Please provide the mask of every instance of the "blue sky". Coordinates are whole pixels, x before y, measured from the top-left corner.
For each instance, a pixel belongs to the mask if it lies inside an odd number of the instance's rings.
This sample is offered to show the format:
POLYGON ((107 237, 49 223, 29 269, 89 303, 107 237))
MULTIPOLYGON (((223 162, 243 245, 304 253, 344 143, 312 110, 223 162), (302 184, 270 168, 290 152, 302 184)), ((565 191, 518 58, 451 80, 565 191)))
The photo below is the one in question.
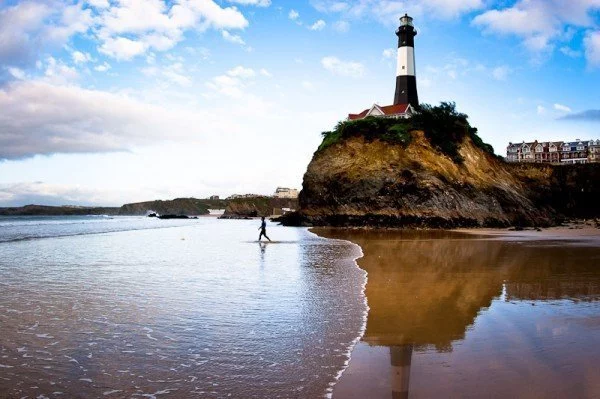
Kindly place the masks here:
POLYGON ((48 0, 26 1, 0 0, 0 206, 34 203, 115 205, 143 200, 251 192, 269 194, 278 186, 300 187, 304 171, 320 141, 320 132, 332 128, 336 122, 377 102, 387 106, 394 98, 397 18, 407 12, 413 16, 418 33, 415 45, 419 98, 423 102, 455 101, 460 111, 468 114, 482 137, 502 155, 509 141, 591 139, 600 137, 600 0, 424 0, 420 1, 332 0, 287 1, 277 0, 48 0))

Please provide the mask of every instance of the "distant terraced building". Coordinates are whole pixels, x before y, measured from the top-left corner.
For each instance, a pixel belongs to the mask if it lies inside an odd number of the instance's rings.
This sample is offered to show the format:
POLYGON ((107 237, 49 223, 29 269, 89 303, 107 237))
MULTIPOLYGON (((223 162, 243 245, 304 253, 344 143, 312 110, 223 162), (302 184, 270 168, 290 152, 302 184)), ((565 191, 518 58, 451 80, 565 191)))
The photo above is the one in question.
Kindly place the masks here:
POLYGON ((573 142, 565 142, 561 141, 549 142, 533 141, 535 142, 509 143, 507 150, 506 160, 509 162, 528 162, 558 164, 575 164, 596 163, 600 162, 600 140, 581 141, 579 139, 573 142))

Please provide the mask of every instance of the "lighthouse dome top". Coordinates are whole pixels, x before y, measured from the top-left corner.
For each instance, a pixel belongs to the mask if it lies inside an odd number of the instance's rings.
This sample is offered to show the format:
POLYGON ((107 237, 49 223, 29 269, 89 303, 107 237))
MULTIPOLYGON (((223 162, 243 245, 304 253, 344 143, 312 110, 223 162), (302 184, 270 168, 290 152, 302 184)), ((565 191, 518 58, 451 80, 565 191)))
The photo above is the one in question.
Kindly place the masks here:
POLYGON ((401 26, 414 26, 413 23, 413 18, 406 14, 400 18, 401 26))

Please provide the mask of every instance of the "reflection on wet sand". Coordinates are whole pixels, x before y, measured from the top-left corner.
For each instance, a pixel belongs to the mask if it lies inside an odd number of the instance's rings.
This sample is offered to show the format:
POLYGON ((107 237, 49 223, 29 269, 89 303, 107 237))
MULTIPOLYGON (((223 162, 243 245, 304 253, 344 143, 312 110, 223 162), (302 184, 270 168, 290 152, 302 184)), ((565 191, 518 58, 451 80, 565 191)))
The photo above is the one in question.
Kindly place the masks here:
MULTIPOLYGON (((400 398, 448 394, 453 391, 460 396, 471 396, 513 394, 523 397, 535 396, 541 390, 528 391, 518 383, 527 384, 527 379, 513 375, 517 367, 521 368, 521 375, 535 375, 531 382, 543 383, 546 378, 561 377, 541 388, 544 392, 555 384, 557 389, 577 383, 584 397, 600 393, 599 382, 586 380, 591 371, 587 367, 589 356, 584 345, 571 345, 568 340, 578 338, 575 333, 594 336, 599 330, 600 312, 593 302, 600 299, 600 248, 561 242, 535 242, 519 243, 449 232, 390 231, 386 232, 329 230, 319 229, 316 234, 349 240, 361 246, 365 255, 357 263, 369 273, 366 293, 370 309, 363 342, 357 346, 349 367, 334 390, 334 397, 363 397, 367 391, 370 397, 390 396, 400 398), (557 333, 550 337, 539 331, 549 324, 553 329, 568 328, 562 339, 557 339, 557 333), (569 352, 569 374, 559 373, 558 356, 564 359, 563 352, 569 352), (486 380, 482 371, 487 368, 499 374, 486 380), (502 380, 511 375, 512 389, 502 385, 502 380), (510 346, 492 356, 502 341, 510 346), (387 363, 389 379, 383 378, 383 362, 387 363), (421 355, 417 370, 414 363, 417 355, 421 355), (389 348, 385 354, 379 349, 383 346, 389 348), (521 351, 522 359, 515 355, 514 351, 521 351), (532 305, 537 305, 537 313, 531 311, 532 305), (494 324, 495 328, 487 330, 487 324, 494 324), (466 333, 481 341, 466 338, 466 333), (411 379, 420 381, 414 388, 411 379)), ((594 349, 595 355, 600 355, 600 349, 594 349)))

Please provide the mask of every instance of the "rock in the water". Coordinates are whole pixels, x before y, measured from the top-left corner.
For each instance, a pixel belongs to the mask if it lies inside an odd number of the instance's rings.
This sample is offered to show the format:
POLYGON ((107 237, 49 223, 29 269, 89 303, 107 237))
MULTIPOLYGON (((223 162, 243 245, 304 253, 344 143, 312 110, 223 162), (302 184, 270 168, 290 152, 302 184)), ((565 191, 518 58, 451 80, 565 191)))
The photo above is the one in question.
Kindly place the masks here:
POLYGON ((190 217, 186 215, 162 215, 157 217, 160 219, 190 219, 190 217))

